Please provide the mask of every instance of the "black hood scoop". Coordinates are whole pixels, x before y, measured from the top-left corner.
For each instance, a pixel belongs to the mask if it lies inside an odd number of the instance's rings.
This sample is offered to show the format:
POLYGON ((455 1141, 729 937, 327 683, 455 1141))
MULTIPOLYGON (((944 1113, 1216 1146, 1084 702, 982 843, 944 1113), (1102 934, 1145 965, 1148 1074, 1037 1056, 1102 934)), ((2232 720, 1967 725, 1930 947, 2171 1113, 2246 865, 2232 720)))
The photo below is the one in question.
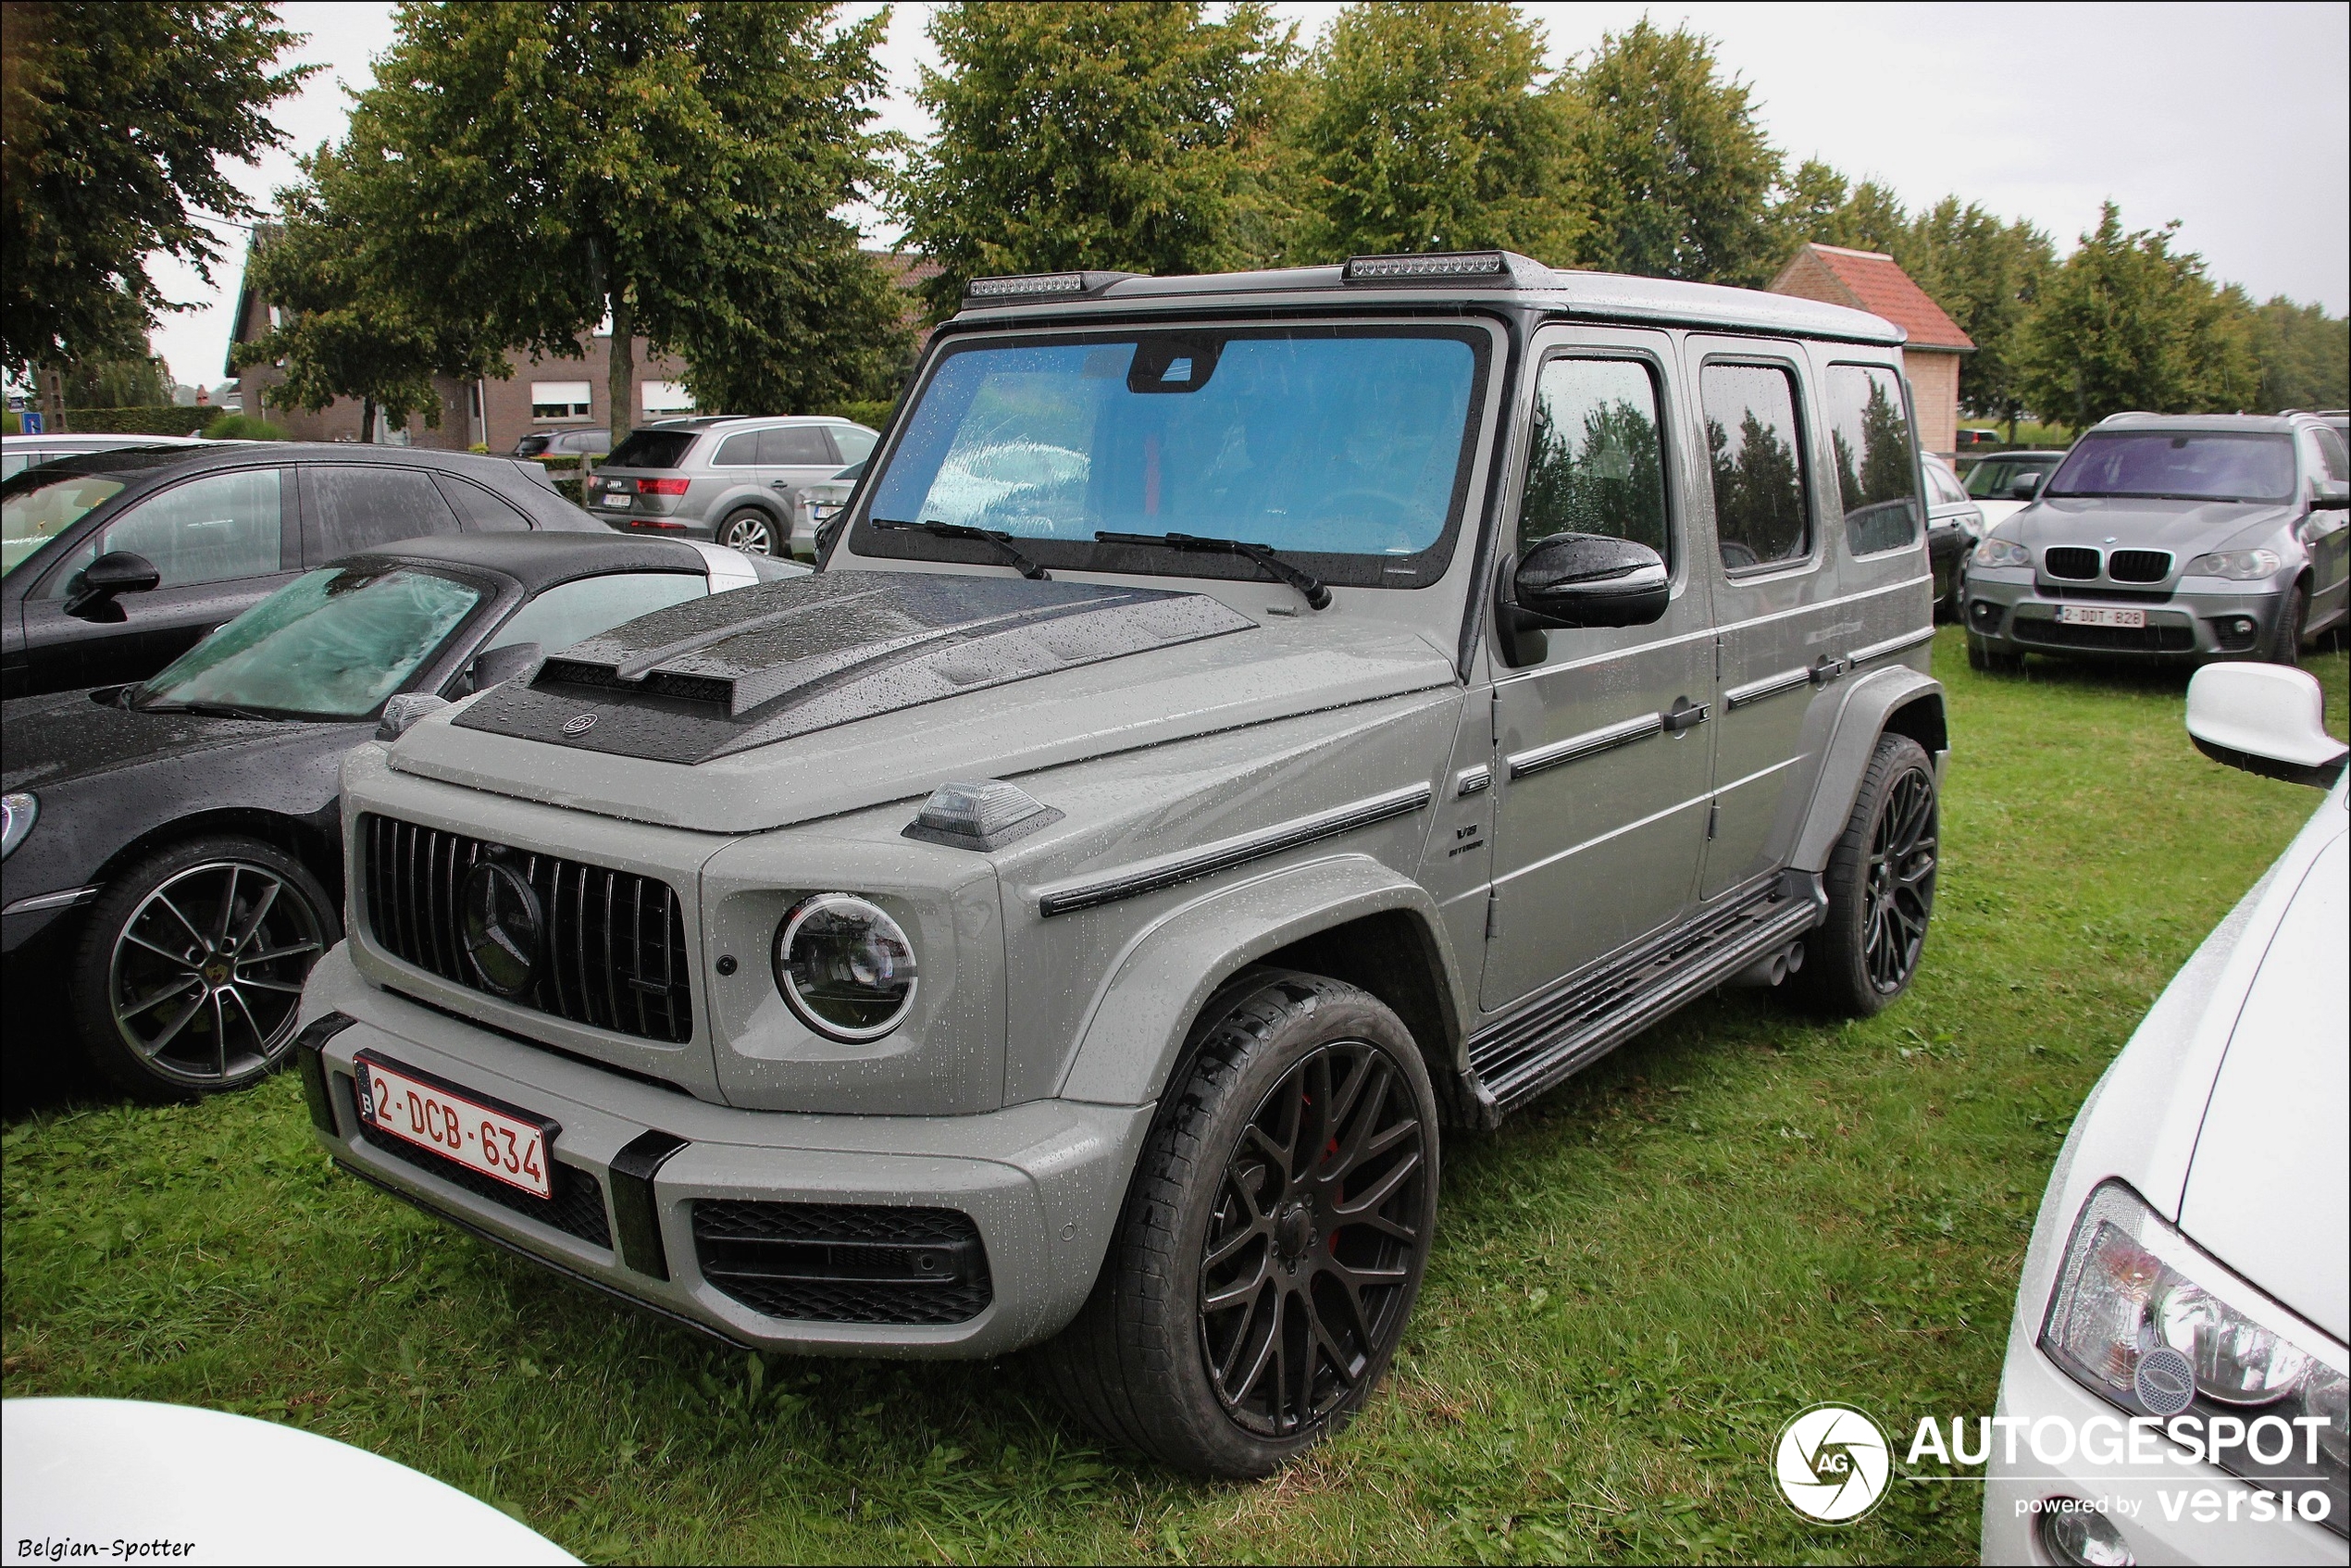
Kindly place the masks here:
POLYGON ((454 726, 621 755, 689 765, 966 692, 1254 628, 1250 619, 1205 594, 963 575, 840 571, 730 591, 656 612, 551 657, 529 684, 497 688, 454 719, 454 726))

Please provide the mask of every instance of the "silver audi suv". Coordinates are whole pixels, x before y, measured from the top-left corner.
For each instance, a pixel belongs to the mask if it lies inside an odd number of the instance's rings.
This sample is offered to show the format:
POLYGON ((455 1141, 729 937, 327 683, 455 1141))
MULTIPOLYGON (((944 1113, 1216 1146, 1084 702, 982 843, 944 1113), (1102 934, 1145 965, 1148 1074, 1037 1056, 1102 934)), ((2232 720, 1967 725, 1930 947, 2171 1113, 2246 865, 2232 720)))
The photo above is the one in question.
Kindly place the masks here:
POLYGON ((847 420, 829 417, 702 417, 656 422, 638 429, 615 449, 591 479, 585 499, 588 509, 616 528, 711 540, 731 548, 777 556, 789 555, 799 488, 826 479, 870 454, 877 432, 847 420))

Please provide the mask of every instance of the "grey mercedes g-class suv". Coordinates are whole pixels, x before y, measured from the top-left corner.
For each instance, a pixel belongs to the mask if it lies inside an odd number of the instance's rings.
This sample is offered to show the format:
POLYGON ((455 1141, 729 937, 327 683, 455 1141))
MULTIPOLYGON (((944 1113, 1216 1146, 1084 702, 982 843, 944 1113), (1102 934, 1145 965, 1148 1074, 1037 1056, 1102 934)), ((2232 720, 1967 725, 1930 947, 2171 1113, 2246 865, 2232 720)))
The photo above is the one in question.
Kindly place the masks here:
POLYGON ((1874 316, 1760 292, 1574 272, 1487 253, 1382 257, 1284 272, 1158 279, 1094 272, 980 280, 939 335, 811 576, 649 615, 348 757, 342 782, 351 934, 311 974, 298 1055, 319 1138, 342 1167, 545 1265, 749 1348, 880 1356, 985 1358, 1031 1345, 1072 1407, 1106 1435, 1178 1467, 1262 1475, 1341 1425, 1386 1371, 1430 1254, 1444 1132, 1489 1126, 1693 997, 1730 981, 1800 989, 1814 1008, 1865 1014, 1901 993, 1919 963, 1935 886, 1944 699, 1928 668, 1932 591, 1900 332, 1874 316))

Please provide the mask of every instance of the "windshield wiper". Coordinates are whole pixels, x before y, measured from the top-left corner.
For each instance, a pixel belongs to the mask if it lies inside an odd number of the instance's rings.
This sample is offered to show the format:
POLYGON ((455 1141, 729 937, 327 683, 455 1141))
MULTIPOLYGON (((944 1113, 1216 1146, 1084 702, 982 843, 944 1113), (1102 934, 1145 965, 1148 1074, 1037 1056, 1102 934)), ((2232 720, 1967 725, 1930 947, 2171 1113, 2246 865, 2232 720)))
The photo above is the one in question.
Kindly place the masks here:
POLYGON ((1097 542, 1157 547, 1189 553, 1227 554, 1248 559, 1277 579, 1295 589, 1315 611, 1326 608, 1333 599, 1329 589, 1311 574, 1285 559, 1269 547, 1247 541, 1176 533, 1155 535, 1098 530, 1094 536, 1097 542))
POLYGON ((1031 580, 1051 580, 1050 573, 1025 554, 1014 541, 1014 536, 1006 532, 934 520, 918 522, 874 517, 869 520, 877 529, 920 531, 942 539, 976 541, 989 544, 997 549, 1006 563, 1017 569, 1023 577, 1031 580))
POLYGON ((149 713, 182 712, 200 716, 271 722, 282 722, 281 716, 230 704, 207 703, 164 703, 149 704, 136 704, 138 711, 149 713))

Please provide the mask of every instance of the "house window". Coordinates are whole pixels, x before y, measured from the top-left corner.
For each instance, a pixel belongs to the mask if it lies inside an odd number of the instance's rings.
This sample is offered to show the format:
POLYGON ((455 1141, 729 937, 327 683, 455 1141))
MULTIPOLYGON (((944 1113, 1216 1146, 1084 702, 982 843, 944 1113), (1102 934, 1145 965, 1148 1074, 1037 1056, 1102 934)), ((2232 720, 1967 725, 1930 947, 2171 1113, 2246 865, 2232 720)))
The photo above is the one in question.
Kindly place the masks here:
POLYGON ((682 382, 648 380, 640 384, 640 393, 643 415, 648 419, 672 415, 693 412, 695 406, 693 399, 682 382))
POLYGON ((531 417, 535 419, 587 418, 591 414, 590 384, 587 380, 556 382, 534 381, 531 385, 531 417))

